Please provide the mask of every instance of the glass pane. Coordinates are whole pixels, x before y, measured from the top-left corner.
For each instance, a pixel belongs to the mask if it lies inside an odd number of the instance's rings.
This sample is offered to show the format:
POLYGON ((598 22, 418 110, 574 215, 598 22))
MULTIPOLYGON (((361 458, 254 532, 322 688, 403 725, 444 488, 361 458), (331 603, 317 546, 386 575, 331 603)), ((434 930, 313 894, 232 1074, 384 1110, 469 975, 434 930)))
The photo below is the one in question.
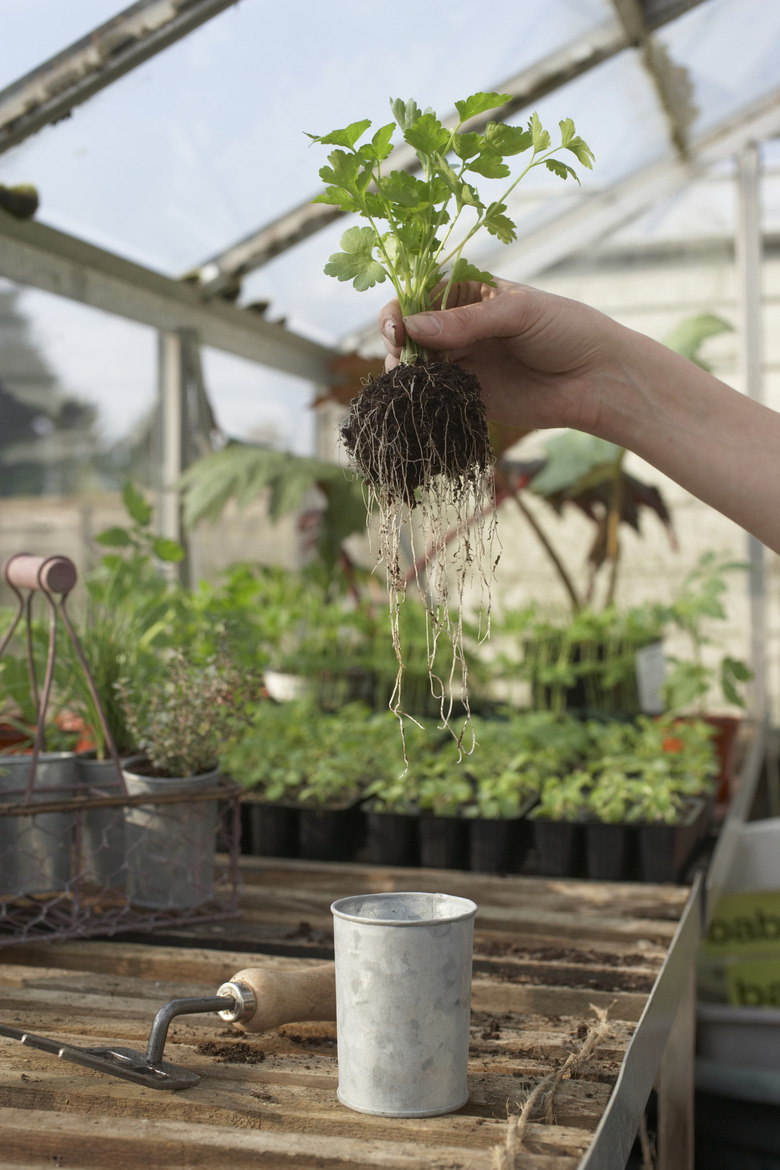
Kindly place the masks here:
MULTIPOLYGON (((475 19, 473 4, 421 5, 415 0, 399 0, 392 10, 354 0, 337 0, 332 5, 245 3, 232 7, 74 110, 71 117, 0 157, 0 183, 35 182, 41 195, 40 220, 173 275, 181 274, 317 192, 319 161, 303 132, 323 132, 365 116, 380 124, 389 120, 388 95, 411 97, 444 113, 467 92, 492 87, 608 18, 608 0, 549 0, 541 7, 496 0, 488 20, 475 19)), ((18 4, 5 34, 2 80, 8 83, 19 74, 17 45, 43 43, 31 30, 53 9, 82 10, 82 0, 40 0, 30 5, 18 4)), ((98 20, 110 15, 95 3, 84 7, 98 20)), ((60 20, 57 26, 64 47, 72 38, 60 20)), ((73 22, 73 33, 86 32, 82 19, 73 22)))

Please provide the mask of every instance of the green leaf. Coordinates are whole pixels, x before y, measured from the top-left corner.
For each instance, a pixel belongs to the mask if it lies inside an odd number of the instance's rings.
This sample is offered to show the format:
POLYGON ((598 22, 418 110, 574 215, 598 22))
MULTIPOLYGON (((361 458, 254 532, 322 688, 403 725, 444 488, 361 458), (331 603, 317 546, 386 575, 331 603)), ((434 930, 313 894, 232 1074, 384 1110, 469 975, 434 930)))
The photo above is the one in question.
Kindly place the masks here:
POLYGON ((489 122, 485 130, 485 141, 489 146, 503 157, 507 157, 521 153, 529 149, 532 145, 532 136, 530 131, 521 127, 510 126, 503 123, 489 122))
POLYGON ((496 282, 492 275, 488 272, 478 269, 467 261, 461 256, 453 266, 452 273, 452 277, 455 282, 475 281, 487 284, 494 288, 496 282))
POLYGON ((579 179, 573 168, 557 159, 550 158, 545 161, 545 167, 550 171, 565 180, 570 176, 579 184, 579 179))
POLYGON ((341 237, 341 244, 343 251, 332 255, 324 270, 326 274, 334 277, 340 281, 352 280, 357 291, 364 291, 385 280, 387 274, 381 264, 373 258, 373 249, 376 239, 373 229, 369 227, 354 227, 347 230, 341 237))
POLYGON ((391 99, 391 109, 396 122, 402 130, 406 131, 409 128, 421 118, 422 112, 413 99, 411 99, 405 102, 401 99, 391 99))
POLYGON ((452 135, 441 123, 434 114, 426 113, 404 132, 404 139, 420 154, 430 156, 447 150, 452 135))
POLYGON ((371 120, 362 120, 353 123, 342 129, 335 130, 324 136, 317 136, 306 132, 307 136, 323 145, 333 145, 345 147, 351 150, 362 135, 371 125, 371 120))
POLYGON ((381 180, 381 189, 382 195, 393 203, 405 208, 414 208, 427 201, 428 194, 425 184, 407 172, 399 171, 392 171, 381 180))
MULTIPOLYGON (((387 158, 392 151, 392 138, 395 128, 395 124, 391 122, 381 128, 374 134, 371 144, 371 157, 377 161, 381 161, 387 158)), ((360 153, 366 153, 370 148, 364 147, 360 153)))
POLYGON ((538 153, 548 150, 551 144, 550 135, 542 126, 538 114, 534 111, 529 122, 529 130, 534 151, 538 153))
POLYGON ((471 204, 470 194, 473 190, 458 175, 455 171, 442 157, 437 156, 437 169, 439 173, 439 179, 444 183, 455 198, 459 209, 465 203, 471 204))
POLYGON ((575 136, 575 126, 572 118, 567 118, 559 122, 559 126, 561 133, 561 145, 565 147, 572 141, 575 136))
POLYGON ((480 211, 483 209, 484 205, 481 201, 475 188, 464 181, 461 185, 458 197, 460 203, 464 205, 471 206, 480 211))
POLYGON ((271 484, 271 493, 269 501, 269 518, 276 523, 282 515, 300 510, 305 496, 312 486, 313 478, 312 469, 307 460, 300 460, 289 453, 271 484))
POLYGON ((118 548, 121 547, 129 547, 134 543, 131 536, 126 529, 119 527, 112 527, 99 533, 95 538, 96 542, 102 546, 118 548))
POLYGON ((123 488, 122 497, 123 503, 127 511, 136 524, 145 528, 151 521, 152 509, 143 496, 133 483, 128 481, 123 488))
POLYGON ((101 560, 102 565, 108 570, 113 571, 117 569, 124 564, 123 558, 117 554, 106 554, 101 560))
POLYGON ((348 191, 341 187, 329 186, 326 191, 313 198, 311 202, 336 206, 347 212, 361 212, 362 208, 357 202, 352 194, 348 191))
POLYGON ((484 226, 488 232, 496 237, 503 243, 511 243, 516 237, 516 228, 514 223, 506 214, 506 205, 501 203, 494 203, 489 206, 485 214, 484 226))
POLYGON ((463 134, 455 134, 453 138, 452 145, 453 150, 457 157, 464 161, 477 155, 483 148, 485 140, 479 133, 472 132, 463 134))
POLYGON ((561 491, 572 489, 595 470, 604 467, 612 468, 621 456, 621 448, 605 440, 570 429, 549 440, 546 445, 547 457, 546 465, 531 481, 530 486, 533 491, 542 496, 549 496, 561 491))
POLYGON ((511 100, 511 95, 492 92, 479 92, 463 100, 455 102, 455 106, 460 116, 462 123, 480 114, 504 105, 511 100))
POLYGON ((160 560, 167 563, 173 563, 181 561, 184 557, 184 550, 180 544, 173 540, 159 537, 152 540, 152 549, 156 557, 160 560))
POLYGON ((351 189, 356 182, 361 160, 354 154, 341 150, 335 150, 328 157, 328 165, 322 167, 319 172, 320 177, 327 185, 342 186, 351 189))
POLYGON ((704 313, 685 319, 664 339, 664 344, 676 352, 705 369, 709 369, 709 365, 700 357, 700 348, 707 338, 729 331, 733 331, 733 327, 728 321, 714 314, 704 313))
MULTIPOLYGON (((562 143, 564 147, 574 153, 580 163, 590 169, 592 169, 592 165, 595 160, 592 152, 585 141, 580 136, 575 136, 562 143)), ((571 124, 573 130, 573 124, 569 118, 567 121, 560 123, 563 132, 564 125, 571 124)))
POLYGON ((510 176, 510 169, 498 153, 489 149, 485 149, 478 156, 467 163, 467 169, 488 178, 504 178, 510 176))

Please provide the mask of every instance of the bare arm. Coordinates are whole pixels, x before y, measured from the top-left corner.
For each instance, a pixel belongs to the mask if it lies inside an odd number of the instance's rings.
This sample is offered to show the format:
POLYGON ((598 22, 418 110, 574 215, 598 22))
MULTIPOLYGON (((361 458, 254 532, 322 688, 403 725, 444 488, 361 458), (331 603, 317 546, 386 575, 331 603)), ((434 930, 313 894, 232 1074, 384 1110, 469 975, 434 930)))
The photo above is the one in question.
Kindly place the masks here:
POLYGON ((379 321, 389 350, 388 365, 396 363, 406 328, 417 341, 474 370, 480 379, 490 418, 525 428, 565 426, 592 433, 631 450, 780 553, 780 415, 742 395, 657 342, 624 327, 585 305, 526 287, 500 282, 497 289, 475 283, 455 286, 455 297, 444 312, 426 313, 402 321, 394 302, 384 308, 379 321))

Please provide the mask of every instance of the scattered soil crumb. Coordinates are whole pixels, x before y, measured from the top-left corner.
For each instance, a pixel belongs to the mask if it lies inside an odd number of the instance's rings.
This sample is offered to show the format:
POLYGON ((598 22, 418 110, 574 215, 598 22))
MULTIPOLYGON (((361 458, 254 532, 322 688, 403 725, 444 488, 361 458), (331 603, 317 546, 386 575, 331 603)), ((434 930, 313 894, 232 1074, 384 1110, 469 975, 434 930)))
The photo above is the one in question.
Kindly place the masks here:
POLYGON ((229 1043, 214 1041, 202 1041, 197 1044, 196 1050, 199 1055, 211 1057, 216 1063, 234 1063, 255 1064, 263 1062, 266 1058, 266 1053, 261 1049, 249 1044, 244 1039, 229 1043))
POLYGON ((501 1030, 500 1021, 495 1017, 490 1019, 481 1034, 481 1040, 499 1039, 501 1036, 501 1030))

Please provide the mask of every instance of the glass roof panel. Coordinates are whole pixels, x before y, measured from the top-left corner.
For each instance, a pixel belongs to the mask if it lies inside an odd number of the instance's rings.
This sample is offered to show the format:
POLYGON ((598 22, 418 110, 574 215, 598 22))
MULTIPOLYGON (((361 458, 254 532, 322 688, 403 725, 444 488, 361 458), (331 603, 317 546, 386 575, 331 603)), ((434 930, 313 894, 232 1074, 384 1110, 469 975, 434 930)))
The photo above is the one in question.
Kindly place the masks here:
POLYGON ((68 46, 90 33, 94 28, 114 17, 121 8, 116 0, 71 0, 66 5, 56 0, 3 0, 3 34, 0 40, 0 88, 4 88, 68 46))
MULTIPOLYGON (((546 0, 543 20, 537 7, 495 0, 488 20, 475 19, 473 3, 458 0, 445 6, 398 0, 392 10, 354 0, 335 0, 325 7, 317 0, 279 6, 247 0, 216 17, 86 102, 67 119, 0 157, 0 183, 33 182, 40 188, 42 221, 176 276, 316 193, 318 165, 303 131, 323 132, 365 116, 380 124, 389 120, 388 98, 411 97, 444 113, 469 92, 492 87, 611 17, 608 0, 546 0)), ((28 43, 31 22, 45 22, 46 11, 64 7, 59 0, 38 0, 28 8, 18 4, 0 61, 0 85, 17 78, 15 43, 28 43)), ((108 15, 96 0, 69 0, 68 11, 101 9, 103 20, 108 15)))
POLYGON ((710 0, 695 8, 661 31, 661 36, 673 59, 687 69, 694 91, 694 101, 697 111, 692 127, 693 134, 703 132, 762 95, 780 86, 780 4, 756 0, 710 0))

